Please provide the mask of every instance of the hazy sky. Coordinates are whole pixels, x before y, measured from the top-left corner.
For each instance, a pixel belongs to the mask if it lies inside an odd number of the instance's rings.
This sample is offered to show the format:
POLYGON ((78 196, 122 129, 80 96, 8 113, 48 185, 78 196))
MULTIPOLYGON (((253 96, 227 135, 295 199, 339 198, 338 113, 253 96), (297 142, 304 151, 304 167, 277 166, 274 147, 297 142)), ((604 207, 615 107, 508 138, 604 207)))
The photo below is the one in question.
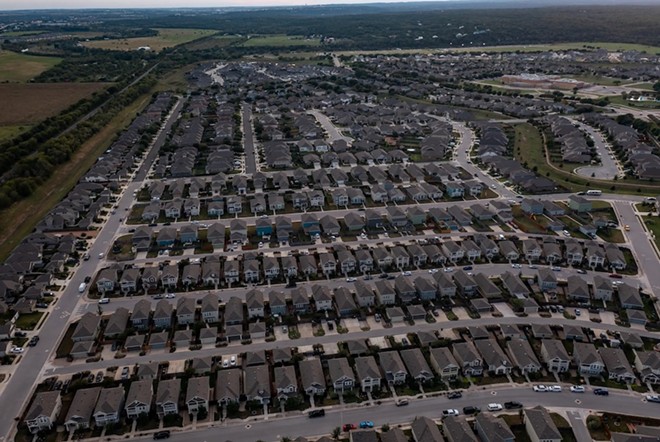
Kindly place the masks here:
MULTIPOLYGON (((180 7, 216 7, 239 6, 277 6, 290 5, 343 4, 379 2, 399 2, 403 0, 312 0, 308 1, 302 0, 0 0, 0 10, 31 9, 52 9, 75 8, 157 8, 180 7)), ((437 0, 415 0, 419 1, 439 1, 437 0)))

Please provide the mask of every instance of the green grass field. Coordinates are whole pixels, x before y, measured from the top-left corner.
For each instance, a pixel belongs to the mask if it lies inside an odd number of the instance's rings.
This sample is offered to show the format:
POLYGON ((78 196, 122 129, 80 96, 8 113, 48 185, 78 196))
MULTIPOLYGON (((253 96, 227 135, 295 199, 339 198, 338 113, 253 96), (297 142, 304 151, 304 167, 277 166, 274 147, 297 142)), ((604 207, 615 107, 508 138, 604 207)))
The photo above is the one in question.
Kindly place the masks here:
POLYGON ((29 129, 29 126, 23 126, 0 126, 0 142, 13 138, 23 132, 29 129))
POLYGON ((62 58, 37 56, 16 53, 8 51, 0 51, 0 82, 24 82, 33 78, 61 62, 62 58))
POLYGON ((155 51, 160 51, 163 49, 194 41, 218 33, 214 30, 196 29, 157 29, 158 35, 154 36, 119 39, 99 40, 84 42, 83 45, 87 47, 101 49, 124 51, 136 50, 141 47, 148 47, 155 51))
POLYGON ((631 101, 627 100, 622 97, 617 95, 618 96, 608 96, 610 103, 618 105, 636 108, 647 109, 660 109, 660 102, 656 101, 631 101))
POLYGON ((273 35, 269 35, 267 36, 257 36, 250 38, 241 45, 245 47, 278 47, 301 46, 319 46, 321 42, 317 39, 306 39, 301 36, 273 35))

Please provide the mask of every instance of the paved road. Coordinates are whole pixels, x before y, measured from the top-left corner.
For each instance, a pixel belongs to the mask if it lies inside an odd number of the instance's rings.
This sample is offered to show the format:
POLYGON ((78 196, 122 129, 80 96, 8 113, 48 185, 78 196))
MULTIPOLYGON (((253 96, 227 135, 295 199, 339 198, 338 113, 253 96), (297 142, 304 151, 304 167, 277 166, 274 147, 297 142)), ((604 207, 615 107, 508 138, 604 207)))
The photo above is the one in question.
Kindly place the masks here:
MULTIPOLYGON (((172 434, 171 441, 204 442, 211 440, 238 442, 248 440, 278 441, 285 437, 294 438, 298 436, 310 437, 330 434, 333 429, 346 423, 358 423, 364 420, 372 420, 377 428, 385 424, 394 425, 410 423, 416 416, 427 416, 434 419, 440 419, 442 410, 449 408, 460 409, 469 405, 478 406, 484 410, 490 402, 503 403, 507 401, 520 401, 527 407, 541 405, 560 412, 567 409, 596 410, 611 412, 620 412, 625 409, 628 414, 652 417, 657 417, 657 410, 651 408, 636 395, 612 390, 609 397, 596 396, 588 392, 584 394, 575 394, 565 391, 561 393, 534 393, 528 386, 512 387, 508 385, 498 388, 465 392, 461 399, 451 400, 441 397, 411 400, 407 407, 397 407, 390 401, 377 405, 327 411, 325 417, 311 421, 304 415, 295 415, 279 419, 257 417, 252 420, 224 425, 216 422, 216 427, 190 432, 172 434)), ((512 410, 507 413, 517 414, 518 410, 512 410)), ((578 429, 576 436, 582 436, 582 432, 578 429)), ((578 437, 579 441, 591 440, 578 437)))
POLYGON ((326 115, 317 110, 311 110, 306 113, 314 116, 328 135, 328 139, 331 143, 338 140, 344 140, 349 146, 353 144, 353 139, 350 138, 343 135, 338 129, 330 120, 326 115))
POLYGON ((591 437, 585 421, 587 419, 583 419, 581 412, 579 412, 584 410, 573 410, 567 412, 568 421, 572 428, 577 441, 590 441, 591 437))
POLYGON ((252 125, 252 108, 250 103, 243 103, 242 108, 243 136, 245 163, 245 172, 250 176, 257 172, 255 143, 252 125))
MULTIPOLYGON (((50 357, 55 351, 60 340, 67 328, 64 326, 75 313, 83 295, 77 291, 85 276, 95 274, 99 268, 105 266, 105 262, 98 258, 100 252, 106 253, 112 243, 115 233, 119 228, 125 208, 129 207, 132 199, 132 187, 137 188, 139 184, 135 183, 127 188, 121 196, 117 205, 118 209, 115 215, 111 215, 109 219, 98 233, 88 252, 91 258, 89 261, 81 261, 79 267, 71 277, 52 311, 39 330, 40 342, 38 346, 27 349, 19 363, 20 369, 15 370, 10 380, 4 387, 0 395, 0 401, 3 411, 0 415, 0 434, 11 435, 15 423, 14 417, 19 416, 31 395, 35 380, 39 378, 50 357)), ((170 114, 165 124, 171 124, 178 117, 182 102, 179 102, 170 114)), ((164 138, 159 135, 151 148, 157 148, 164 138)), ((3 436, 0 440, 6 440, 3 436)))
POLYGON ((595 148, 601 160, 601 165, 579 167, 575 169, 575 173, 587 177, 594 175, 594 178, 612 180, 622 172, 618 161, 612 157, 612 152, 609 145, 601 133, 590 126, 575 120, 571 120, 575 123, 578 124, 581 130, 589 135, 593 139, 595 148))

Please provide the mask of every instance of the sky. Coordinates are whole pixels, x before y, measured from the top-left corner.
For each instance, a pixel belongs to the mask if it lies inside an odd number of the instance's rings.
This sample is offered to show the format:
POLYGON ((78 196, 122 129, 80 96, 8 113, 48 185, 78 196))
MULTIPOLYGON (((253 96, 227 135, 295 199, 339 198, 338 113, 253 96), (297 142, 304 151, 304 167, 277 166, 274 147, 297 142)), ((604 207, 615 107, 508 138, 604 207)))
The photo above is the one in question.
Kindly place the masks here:
MULTIPOLYGON (((342 4, 399 2, 403 0, 274 0, 0 0, 0 10, 55 9, 112 8, 161 8, 184 7, 212 7, 245 6, 249 7, 258 6, 316 5, 321 4, 342 4)), ((439 1, 437 0, 414 0, 418 1, 439 1)))

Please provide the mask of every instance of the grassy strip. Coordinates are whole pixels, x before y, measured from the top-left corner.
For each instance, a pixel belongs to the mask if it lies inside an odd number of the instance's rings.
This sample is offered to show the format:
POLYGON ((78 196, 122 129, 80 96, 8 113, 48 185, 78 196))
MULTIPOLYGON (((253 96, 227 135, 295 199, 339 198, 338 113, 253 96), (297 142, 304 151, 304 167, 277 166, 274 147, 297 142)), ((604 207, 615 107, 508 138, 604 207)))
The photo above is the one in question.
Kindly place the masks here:
POLYGON ((515 158, 527 167, 535 171, 540 175, 545 176, 573 192, 582 191, 589 189, 600 189, 609 193, 657 195, 660 191, 660 185, 650 185, 645 181, 633 179, 619 180, 615 181, 584 178, 549 163, 545 156, 545 149, 542 137, 538 129, 528 123, 523 123, 515 126, 515 133, 514 152, 515 158))
POLYGON ((74 154, 71 160, 57 168, 53 175, 28 198, 13 204, 10 208, 0 212, 0 260, 4 260, 21 240, 30 233, 40 221, 75 185, 78 181, 97 160, 100 155, 109 147, 117 133, 124 128, 134 119, 135 115, 147 105, 151 97, 151 92, 136 100, 110 121, 111 122, 83 144, 74 154))
POLYGON ((660 249, 660 217, 652 216, 643 216, 642 219, 647 228, 652 234, 652 236, 657 248, 660 249))

